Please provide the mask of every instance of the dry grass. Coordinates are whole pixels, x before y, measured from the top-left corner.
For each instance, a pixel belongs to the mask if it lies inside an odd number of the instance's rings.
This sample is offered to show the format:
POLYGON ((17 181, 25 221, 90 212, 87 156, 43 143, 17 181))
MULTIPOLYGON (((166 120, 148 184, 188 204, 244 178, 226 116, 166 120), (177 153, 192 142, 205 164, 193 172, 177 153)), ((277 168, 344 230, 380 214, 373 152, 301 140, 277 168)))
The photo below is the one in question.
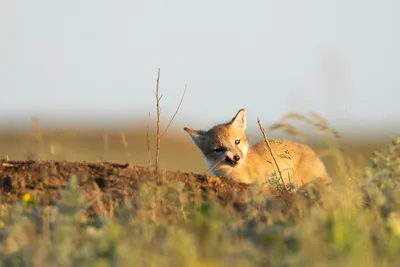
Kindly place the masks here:
POLYGON ((160 74, 159 70, 156 91, 157 111, 156 134, 151 134, 147 124, 144 131, 125 131, 97 133, 44 133, 38 120, 34 121, 33 134, 12 134, 0 136, 1 152, 6 159, 51 159, 63 162, 32 161, 24 162, 1 160, 0 173, 1 202, 0 207, 0 266, 343 266, 398 266, 400 262, 400 139, 395 139, 370 159, 370 152, 378 146, 339 142, 339 135, 319 114, 311 113, 309 117, 299 114, 289 114, 269 130, 282 130, 293 138, 309 143, 322 155, 335 184, 333 193, 317 185, 295 193, 282 193, 273 186, 260 188, 238 184, 213 177, 208 177, 179 172, 169 172, 164 169, 201 172, 206 168, 204 159, 189 140, 164 136, 180 107, 186 88, 176 112, 163 132, 161 133, 159 84, 160 74), (324 146, 311 141, 292 124, 292 120, 301 121, 323 136, 324 146), (154 169, 116 164, 128 162, 132 165, 151 166, 151 150, 156 150, 155 159, 156 173, 154 169), (89 165, 81 161, 98 162, 89 165), (160 142, 163 135, 162 153, 160 142))
MULTIPOLYGON (((0 204, 0 263, 5 266, 219 266, 336 266, 341 265, 394 266, 399 264, 400 233, 399 164, 399 141, 395 139, 370 160, 366 157, 362 165, 349 154, 343 154, 339 146, 327 148, 330 153, 330 164, 335 167, 335 191, 331 193, 315 188, 298 194, 282 196, 272 190, 267 195, 257 188, 238 193, 219 179, 211 178, 196 189, 196 183, 186 187, 182 174, 177 173, 175 179, 167 178, 163 172, 158 175, 152 172, 139 176, 114 173, 104 176, 104 171, 97 169, 98 176, 120 182, 109 186, 107 190, 92 181, 82 188, 80 177, 71 177, 57 199, 44 205, 45 195, 35 188, 54 182, 54 177, 36 183, 25 174, 23 179, 15 179, 17 192, 14 204, 0 204), (212 193, 215 187, 230 193, 221 197, 212 193), (139 183, 129 183, 129 177, 141 177, 139 183), (88 207, 95 207, 93 213, 87 214, 88 207), (119 198, 114 198, 119 191, 119 198)), ((18 135, 1 136, 0 143, 3 152, 11 158, 42 157, 47 159, 101 161, 99 157, 116 162, 129 162, 136 165, 147 165, 147 153, 146 134, 126 132, 107 133, 107 138, 103 139, 104 134, 50 134, 36 131, 36 136, 18 135)), ((160 163, 181 170, 205 170, 204 160, 191 143, 164 136, 160 163)), ((346 151, 360 151, 359 147, 348 147, 346 151)), ((149 134, 149 140, 158 138, 149 134)), ((41 177, 47 172, 40 171, 41 177)))

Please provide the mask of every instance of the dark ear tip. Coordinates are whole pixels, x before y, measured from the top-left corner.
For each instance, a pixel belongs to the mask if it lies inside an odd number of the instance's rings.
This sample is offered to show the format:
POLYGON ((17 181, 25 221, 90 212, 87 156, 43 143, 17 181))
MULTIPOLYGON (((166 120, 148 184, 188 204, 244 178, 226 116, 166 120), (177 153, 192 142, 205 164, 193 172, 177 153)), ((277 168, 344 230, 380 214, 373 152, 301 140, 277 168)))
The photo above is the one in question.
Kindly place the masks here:
POLYGON ((189 130, 189 128, 187 127, 182 128, 184 129, 184 131, 188 132, 189 130))

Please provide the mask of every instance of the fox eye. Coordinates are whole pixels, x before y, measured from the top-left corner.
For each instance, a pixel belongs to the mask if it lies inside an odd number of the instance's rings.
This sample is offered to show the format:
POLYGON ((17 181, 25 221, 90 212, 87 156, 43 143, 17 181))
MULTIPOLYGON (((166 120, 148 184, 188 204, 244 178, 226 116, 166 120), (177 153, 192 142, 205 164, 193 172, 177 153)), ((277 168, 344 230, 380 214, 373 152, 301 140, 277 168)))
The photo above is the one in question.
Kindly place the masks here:
POLYGON ((237 145, 240 144, 240 139, 236 139, 238 140, 235 140, 235 144, 237 145))
POLYGON ((218 147, 213 150, 213 151, 217 153, 224 151, 224 149, 220 147, 218 147))

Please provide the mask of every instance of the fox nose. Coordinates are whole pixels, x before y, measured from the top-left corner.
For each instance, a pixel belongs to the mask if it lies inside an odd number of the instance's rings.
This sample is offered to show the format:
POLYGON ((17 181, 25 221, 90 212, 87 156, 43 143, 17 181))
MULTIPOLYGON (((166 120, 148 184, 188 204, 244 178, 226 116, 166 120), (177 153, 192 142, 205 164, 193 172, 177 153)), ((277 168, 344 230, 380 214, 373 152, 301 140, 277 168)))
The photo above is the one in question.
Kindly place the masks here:
POLYGON ((240 160, 240 156, 238 155, 234 155, 233 159, 235 160, 233 161, 239 161, 240 160))

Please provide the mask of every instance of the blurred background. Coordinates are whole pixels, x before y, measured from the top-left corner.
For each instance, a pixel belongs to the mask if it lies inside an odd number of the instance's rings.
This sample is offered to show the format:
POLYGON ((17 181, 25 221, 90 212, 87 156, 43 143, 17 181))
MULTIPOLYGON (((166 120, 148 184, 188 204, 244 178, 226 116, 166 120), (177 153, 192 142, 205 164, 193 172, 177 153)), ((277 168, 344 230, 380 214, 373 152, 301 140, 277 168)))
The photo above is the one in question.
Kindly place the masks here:
MULTIPOLYGON (((140 165, 148 164, 146 133, 149 132, 151 157, 154 163, 156 105, 154 92, 156 86, 157 68, 161 69, 160 89, 162 96, 161 126, 163 130, 175 112, 186 84, 187 90, 179 112, 161 143, 161 163, 165 168, 201 172, 206 166, 200 153, 182 127, 186 126, 204 129, 232 118, 239 109, 246 108, 249 132, 253 142, 261 139, 256 119, 260 118, 266 128, 281 120, 288 113, 299 113, 305 115, 315 111, 343 136, 339 141, 328 135, 304 140, 320 151, 339 142, 350 158, 367 158, 371 152, 400 132, 400 107, 397 103, 400 96, 400 2, 395 0, 277 1, 202 1, 198 2, 178 0, 114 1, 62 1, 41 0, 29 2, 0 0, 0 156, 15 159, 35 158, 96 161, 105 160, 128 162, 140 165)), ((268 136, 291 138, 280 131, 270 130, 268 136)))

